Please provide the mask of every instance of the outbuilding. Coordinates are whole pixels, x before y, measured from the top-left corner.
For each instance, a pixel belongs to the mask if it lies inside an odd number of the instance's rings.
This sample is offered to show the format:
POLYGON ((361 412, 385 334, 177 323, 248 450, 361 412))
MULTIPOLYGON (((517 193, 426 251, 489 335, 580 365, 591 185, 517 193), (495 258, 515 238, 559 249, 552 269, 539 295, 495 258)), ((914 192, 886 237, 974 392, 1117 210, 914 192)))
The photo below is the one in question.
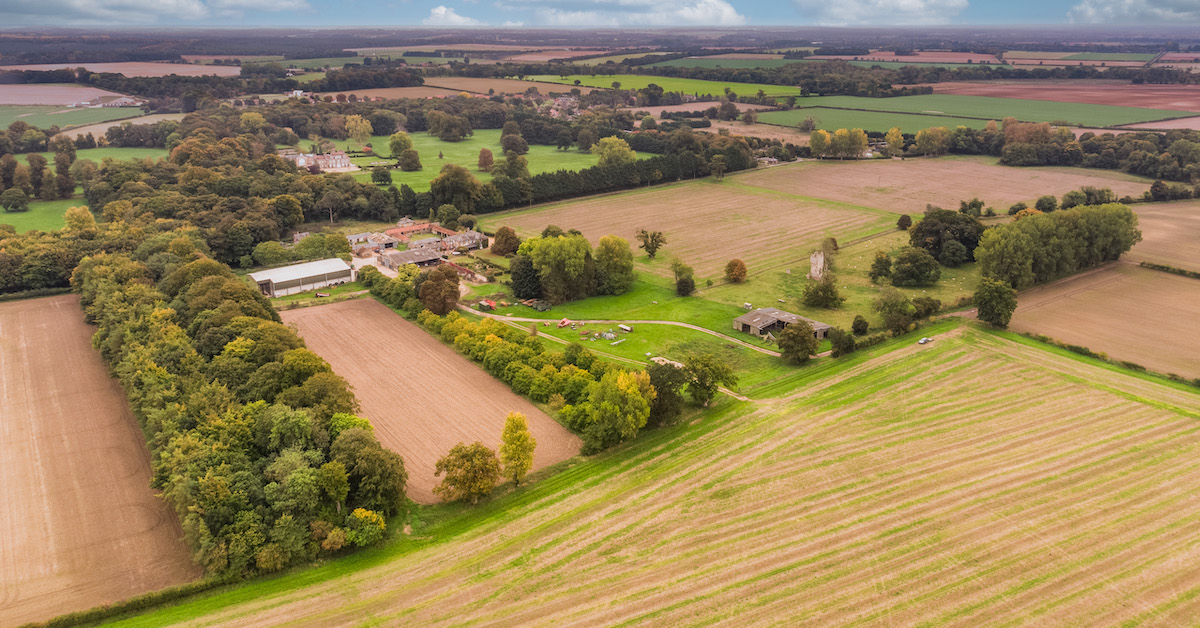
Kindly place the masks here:
POLYGON ((397 270, 403 265, 412 264, 421 267, 431 266, 440 264, 442 260, 439 253, 431 249, 413 249, 402 251, 390 250, 380 253, 377 258, 380 264, 391 270, 397 270))
POLYGON ((320 260, 271 269, 248 274, 263 295, 273 298, 338 284, 354 281, 354 270, 349 263, 337 258, 320 260))
POLYGON ((775 308, 769 307, 756 309, 734 319, 733 326, 735 330, 756 335, 762 337, 782 330, 788 326, 802 321, 810 324, 814 331, 814 336, 818 339, 825 339, 832 326, 775 308))

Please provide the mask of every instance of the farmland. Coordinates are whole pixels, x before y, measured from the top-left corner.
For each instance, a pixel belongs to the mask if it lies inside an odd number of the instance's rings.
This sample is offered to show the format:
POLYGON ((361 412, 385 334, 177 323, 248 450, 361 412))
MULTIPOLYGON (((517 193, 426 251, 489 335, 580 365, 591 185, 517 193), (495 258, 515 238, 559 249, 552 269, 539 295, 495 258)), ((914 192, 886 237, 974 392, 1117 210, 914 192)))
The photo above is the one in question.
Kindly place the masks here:
POLYGON ((355 94, 359 99, 368 98, 402 99, 407 98, 444 98, 459 95, 456 91, 427 86, 408 87, 372 88, 318 93, 316 97, 322 97, 355 94))
POLYGON ((1194 331, 1195 305, 1200 302, 1200 280, 1193 279, 1125 264, 1114 264, 1094 271, 1066 279, 1022 293, 1010 326, 1015 330, 1045 335, 1060 341, 1107 353, 1114 359, 1133 362, 1158 372, 1175 373, 1190 378, 1200 378, 1200 336, 1194 331))
POLYGON ((138 118, 143 113, 141 109, 133 107, 66 109, 60 106, 0 106, 0 127, 6 127, 12 123, 19 120, 40 128, 48 128, 56 125, 62 127, 88 125, 117 120, 138 118))
POLYGON ((1084 79, 1080 80, 1001 80, 982 82, 960 82, 942 83, 934 85, 935 95, 947 94, 1014 98, 1024 100, 1033 100, 1110 105, 1132 108, 1148 107, 1157 109, 1190 112, 1200 112, 1200 92, 1188 85, 1136 85, 1104 80, 1084 79))
POLYGON ((551 623, 668 625, 732 621, 745 625, 787 620, 817 625, 862 624, 1036 623, 1044 625, 1185 624, 1198 613, 1196 573, 1180 553, 1200 542, 1196 497, 1200 481, 1194 462, 1200 443, 1200 398, 1193 392, 971 327, 939 327, 932 345, 890 343, 844 360, 801 372, 783 387, 804 393, 754 405, 725 403, 699 423, 655 432, 621 451, 587 460, 539 484, 470 513, 413 532, 432 541, 403 540, 369 557, 259 582, 131 620, 127 625, 276 623, 345 624, 369 616, 379 623, 551 623))
POLYGON ((120 62, 102 63, 80 62, 70 63, 11 65, 0 66, 0 71, 9 70, 41 71, 82 67, 94 73, 117 73, 130 77, 160 77, 172 75, 185 76, 239 76, 241 67, 235 66, 201 65, 173 63, 143 62, 120 62))
POLYGON ((1177 202, 1133 205, 1144 239, 1126 256, 1133 261, 1144 261, 1200 272, 1200 201, 1177 202))
POLYGON ((758 117, 760 123, 796 127, 811 115, 816 122, 816 128, 832 132, 840 128, 860 128, 864 130, 884 132, 897 126, 906 132, 914 133, 922 129, 939 126, 950 128, 961 126, 981 129, 985 127, 988 121, 983 119, 961 118, 945 116, 827 108, 823 107, 809 107, 784 111, 773 111, 760 113, 758 117))
POLYGON ((712 68, 725 68, 729 69, 740 68, 748 69, 755 68, 777 68, 790 64, 801 63, 805 61, 798 59, 764 58, 743 59, 708 57, 691 57, 678 59, 650 64, 650 67, 712 68))
POLYGON ((142 116, 134 118, 100 122, 78 127, 74 127, 62 133, 70 137, 77 137, 88 133, 92 133, 94 137, 99 137, 105 133, 107 129, 128 122, 135 124, 154 124, 160 121, 167 120, 172 120, 177 121, 182 120, 185 114, 179 113, 172 114, 154 114, 142 116))
POLYGON ((199 575, 191 565, 177 517, 150 489, 150 462, 138 424, 130 412, 120 387, 112 380, 90 342, 92 329, 85 325, 76 296, 59 296, 0 304, 0 499, 10 506, 0 516, 6 537, 0 559, 0 625, 15 625, 122 599, 193 579, 199 575))
POLYGON ((76 206, 86 206, 86 201, 82 198, 70 198, 45 201, 39 200, 30 201, 28 211, 12 213, 0 210, 0 224, 5 224, 13 226, 18 234, 33 230, 49 231, 62 228, 64 224, 63 215, 68 208, 76 206))
MULTIPOLYGON (((501 129, 479 129, 470 137, 460 142, 446 142, 425 133, 412 133, 410 136, 422 162, 423 170, 407 172, 396 169, 391 171, 394 185, 407 184, 417 192, 428 191, 431 180, 438 175, 442 166, 447 163, 455 163, 470 169, 478 180, 485 182, 491 180, 491 174, 477 170, 478 156, 481 148, 489 148, 498 159, 504 155, 499 143, 501 129), (439 152, 443 154, 443 159, 438 158, 439 152)), ((551 145, 530 145, 526 157, 531 174, 561 170, 578 170, 596 165, 597 156, 574 149, 562 151, 551 145)), ((387 157, 368 156, 352 158, 352 162, 365 169, 352 175, 362 182, 370 182, 370 163, 389 159, 387 157)), ((372 144, 381 154, 388 155, 388 136, 377 136, 372 138, 372 144)), ((340 148, 349 148, 351 143, 348 139, 335 142, 340 148)))
POLYGON ((1020 201, 1029 203, 1046 194, 1060 195, 1084 186, 1110 187, 1118 197, 1128 195, 1137 197, 1147 190, 1152 181, 1113 171, 1048 167, 1030 168, 1013 168, 998 165, 993 157, 954 157, 954 158, 890 160, 842 163, 823 161, 783 166, 735 177, 739 183, 807 197, 817 196, 836 202, 877 208, 897 213, 920 214, 928 203, 956 210, 960 201, 976 197, 1000 211, 1020 201))
MULTIPOLYGON (((999 121, 1007 117, 1014 117, 1021 121, 1046 122, 1065 120, 1078 125, 1094 127, 1112 126, 1187 116, 1188 112, 1092 104, 1054 102, 1050 101, 991 97, 933 94, 887 98, 883 99, 847 96, 825 96, 804 98, 796 103, 801 109, 763 114, 761 120, 784 124, 796 124, 807 115, 806 107, 818 107, 868 111, 876 111, 999 121)), ((919 128, 926 128, 936 124, 925 124, 919 128)))
MULTIPOLYGON (((540 93, 547 95, 551 93, 566 93, 577 86, 551 82, 524 81, 513 79, 477 78, 469 77, 429 77, 425 79, 425 86, 439 87, 450 90, 484 94, 492 92, 499 94, 510 93, 523 93, 531 87, 537 88, 540 93)), ((584 86, 578 87, 582 94, 591 93, 592 88, 584 86)))
POLYGON ((437 501, 432 491, 438 480, 434 476, 434 465, 455 443, 481 441, 494 448, 499 444, 505 416, 512 411, 525 413, 538 444, 533 468, 540 469, 578 454, 581 441, 524 398, 518 396, 467 359, 378 302, 364 299, 282 312, 284 323, 293 324, 310 348, 330 362, 335 370, 350 382, 381 443, 403 456, 409 477, 407 496, 423 504, 437 501))
POLYGON ((70 105, 98 98, 115 99, 122 95, 102 89, 75 84, 47 84, 0 85, 0 105, 70 105))
POLYGON ((666 91, 681 92, 687 94, 706 95, 704 94, 718 95, 723 94, 726 87, 739 94, 752 95, 761 90, 769 96, 803 95, 802 88, 782 85, 712 81, 707 80, 643 75, 622 74, 620 75, 572 75, 564 77, 556 75, 544 75, 528 77, 532 80, 569 85, 574 85, 574 81, 579 80, 581 85, 598 88, 610 88, 614 82, 619 82, 622 89, 631 90, 641 89, 655 83, 666 91))
MULTIPOLYGON (((635 230, 642 228, 669 233, 669 240, 658 256, 666 258, 677 256, 693 266, 701 277, 719 276, 728 260, 741 257, 752 269, 803 258, 828 235, 851 238, 879 231, 894 223, 894 218, 887 212, 810 199, 799 199, 742 183, 744 176, 720 183, 708 180, 680 183, 639 191, 552 204, 528 210, 518 210, 485 217, 484 223, 489 229, 508 224, 524 236, 538 234, 548 223, 581 230, 594 244, 604 235, 616 234, 634 243, 635 230)), ((653 273, 670 273, 667 263, 659 263, 650 268, 653 273)))

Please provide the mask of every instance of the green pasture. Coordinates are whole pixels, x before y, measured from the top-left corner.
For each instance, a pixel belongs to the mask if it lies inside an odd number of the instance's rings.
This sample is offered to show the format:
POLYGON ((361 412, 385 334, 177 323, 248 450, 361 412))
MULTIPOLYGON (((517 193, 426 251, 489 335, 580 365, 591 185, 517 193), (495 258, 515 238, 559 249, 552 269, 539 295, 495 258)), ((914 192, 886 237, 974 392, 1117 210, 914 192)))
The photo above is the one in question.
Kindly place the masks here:
MULTIPOLYGON (((100 164, 104 158, 109 158, 121 160, 150 158, 155 159, 166 157, 170 154, 166 149, 153 147, 100 147, 87 149, 76 149, 76 160, 88 159, 100 164)), ((41 155, 47 159, 47 166, 53 170, 55 153, 44 151, 41 155)), ((27 163, 28 154, 15 155, 18 161, 27 163)))
POLYGON ((943 126, 950 128, 965 126, 972 128, 983 128, 988 120, 942 116, 826 108, 822 107, 808 107, 784 111, 766 111, 758 113, 758 121, 762 123, 796 127, 810 115, 816 120, 816 128, 833 132, 840 128, 860 128, 866 131, 874 131, 885 132, 893 127, 899 127, 905 132, 914 133, 919 130, 932 127, 943 126))
POLYGON ((318 70, 328 67, 335 69, 339 69, 347 64, 362 64, 365 57, 353 56, 347 56, 345 57, 336 57, 305 59, 288 59, 279 62, 286 67, 291 67, 318 70))
POLYGON ((721 58, 717 59, 703 58, 685 58, 651 64, 647 67, 713 68, 738 69, 773 68, 778 68, 790 64, 803 63, 801 59, 735 59, 721 58))
MULTIPOLYGON (((428 191, 430 182, 437 175, 444 164, 453 163, 466 167, 480 180, 485 182, 491 180, 491 174, 478 171, 477 166, 480 149, 487 148, 492 151, 495 159, 503 158, 503 151, 499 145, 501 129, 479 129, 472 136, 460 142, 446 142, 424 132, 415 132, 410 134, 423 166, 422 171, 406 172, 396 169, 392 169, 393 185, 407 184, 418 192, 428 191), (439 152, 443 154, 443 159, 438 158, 439 152)), ((596 165, 597 156, 574 149, 562 152, 553 146, 531 144, 526 157, 531 174, 564 170, 576 171, 596 165)), ((396 162, 389 157, 388 136, 376 136, 371 139, 372 147, 382 155, 354 157, 350 160, 364 169, 351 175, 361 182, 371 182, 371 162, 381 161, 396 162)), ((357 150, 357 146, 349 139, 334 142, 341 149, 351 148, 357 150)), ((300 148, 307 149, 308 144, 302 140, 300 148)))
POLYGON ((60 229, 64 226, 63 216, 68 208, 78 206, 86 206, 86 200, 81 197, 77 196, 70 199, 62 199, 46 201, 36 200, 30 200, 28 211, 12 213, 0 210, 0 224, 12 225, 18 233, 22 233, 33 230, 48 231, 60 229))
POLYGON ((46 129, 56 125, 61 128, 73 127, 128 118, 134 118, 144 115, 140 108, 128 107, 70 108, 59 106, 48 106, 0 105, 0 128, 5 128, 14 122, 19 120, 36 127, 46 129))
POLYGON ((770 96, 803 95, 802 89, 794 86, 731 82, 631 74, 611 75, 600 75, 581 74, 568 76, 552 75, 538 75, 525 77, 530 80, 571 85, 578 79, 583 86, 598 88, 611 88, 613 82, 619 82, 622 89, 641 89, 653 83, 668 91, 700 95, 710 94, 717 95, 723 94, 726 86, 739 95, 755 95, 760 89, 770 96))

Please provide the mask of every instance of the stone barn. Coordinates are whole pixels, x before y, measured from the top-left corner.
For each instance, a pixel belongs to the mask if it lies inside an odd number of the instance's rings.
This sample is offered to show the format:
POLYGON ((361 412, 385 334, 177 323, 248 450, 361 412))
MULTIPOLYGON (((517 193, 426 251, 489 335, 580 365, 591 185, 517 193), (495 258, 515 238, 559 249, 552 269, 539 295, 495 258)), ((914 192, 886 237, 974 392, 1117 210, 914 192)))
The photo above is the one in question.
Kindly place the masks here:
POLYGON ((776 334, 788 326, 802 321, 807 322, 811 325, 814 331, 814 336, 818 339, 825 339, 832 326, 775 308, 768 307, 754 310, 734 319, 733 328, 737 331, 753 334, 760 337, 776 334))

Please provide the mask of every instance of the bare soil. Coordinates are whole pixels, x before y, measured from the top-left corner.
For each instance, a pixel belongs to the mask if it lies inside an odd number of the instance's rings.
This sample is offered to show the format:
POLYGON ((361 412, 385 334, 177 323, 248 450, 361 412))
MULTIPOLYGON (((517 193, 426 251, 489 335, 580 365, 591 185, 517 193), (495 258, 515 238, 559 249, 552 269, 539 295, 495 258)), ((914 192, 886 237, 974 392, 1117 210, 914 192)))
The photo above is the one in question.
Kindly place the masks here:
POLYGON ((332 96, 336 98, 337 94, 344 94, 348 96, 353 93, 359 98, 378 98, 391 99, 414 98, 443 98, 457 96, 460 92, 428 86, 412 87, 375 88, 334 92, 325 92, 316 94, 320 97, 332 96))
POLYGON ((197 578, 201 573, 191 564, 177 517, 150 489, 151 469, 142 434, 118 384, 108 377, 105 366, 90 344, 91 328, 85 325, 76 296, 59 296, 0 304, 0 504, 0 525, 5 539, 0 544, 0 625, 17 625, 113 602, 197 578))
POLYGON ((119 73, 129 77, 158 77, 171 75, 188 76, 240 76, 240 66, 230 66, 180 64, 149 62, 115 62, 113 63, 74 63, 11 65, 0 66, 0 70, 32 70, 41 71, 82 67, 94 73, 119 73))
POLYGON ((1174 119, 1128 125, 1121 128, 1132 130, 1148 129, 1159 130, 1185 129, 1188 130, 1200 130, 1200 117, 1187 117, 1174 119))
POLYGON ((1070 168, 1018 168, 999 165, 989 158, 956 158, 877 160, 850 162, 810 161, 737 176, 740 182, 800 195, 822 198, 899 213, 920 214, 928 204, 956 210, 961 201, 977 197, 1002 215, 1010 205, 1020 201, 1032 204, 1040 195, 1053 194, 1057 196, 1084 186, 1109 187, 1119 197, 1130 195, 1136 198, 1149 188, 1149 183, 1119 172, 1070 168))
POLYGON ((121 94, 97 88, 80 85, 64 84, 35 84, 13 85, 5 84, 0 86, 0 105, 69 105, 104 97, 119 98, 121 94))
POLYGON ((1181 201, 1167 203, 1135 204, 1131 206, 1138 218, 1138 225, 1144 238, 1125 256, 1132 261, 1145 261, 1200 272, 1200 201, 1181 201))
MULTIPOLYGON (((635 235, 639 228, 667 233, 668 241, 658 254, 658 261, 678 257, 694 267, 699 277, 719 277, 729 259, 741 258, 753 273, 785 257, 791 259, 806 258, 826 235, 842 235, 881 222, 879 215, 816 200, 808 201, 791 199, 738 184, 749 182, 746 177, 735 177, 720 183, 705 181, 649 189, 643 192, 601 196, 487 218, 488 225, 510 225, 523 236, 537 235, 549 224, 578 229, 594 244, 604 235, 618 235, 637 247, 635 235)), ((656 273, 670 274, 669 263, 663 262, 652 267, 656 273)), ((888 219, 880 224, 881 228, 892 221, 888 219)))
POLYGON ((952 82, 933 84, 934 92, 938 94, 948 94, 1016 98, 1062 102, 1071 102, 1200 112, 1200 89, 1190 85, 1141 85, 1096 79, 1078 80, 1003 80, 980 82, 952 82))
POLYGON ((436 503, 433 487, 441 481, 434 476, 436 462, 458 443, 479 441, 497 450, 507 414, 513 411, 524 413, 536 442, 534 471, 578 455, 582 441, 542 411, 447 346, 385 306, 371 299, 359 299, 335 304, 280 312, 285 323, 295 326, 308 347, 326 359, 337 373, 350 382, 382 445, 402 455, 408 475, 408 496, 419 503, 436 503))
POLYGON ((487 94, 489 89, 494 90, 498 94, 523 93, 531 87, 536 87, 542 95, 553 93, 567 93, 574 88, 578 88, 582 94, 588 94, 596 88, 512 79, 501 79, 458 77, 428 77, 425 81, 425 86, 440 87, 446 89, 483 94, 487 94))
POLYGON ((1119 263, 1021 293, 1010 327, 1014 330, 1045 335, 1060 341, 1106 353, 1115 359, 1133 362, 1158 372, 1179 374, 1189 378, 1200 378, 1200 335, 1195 332, 1196 307, 1200 302, 1200 280, 1119 263))

